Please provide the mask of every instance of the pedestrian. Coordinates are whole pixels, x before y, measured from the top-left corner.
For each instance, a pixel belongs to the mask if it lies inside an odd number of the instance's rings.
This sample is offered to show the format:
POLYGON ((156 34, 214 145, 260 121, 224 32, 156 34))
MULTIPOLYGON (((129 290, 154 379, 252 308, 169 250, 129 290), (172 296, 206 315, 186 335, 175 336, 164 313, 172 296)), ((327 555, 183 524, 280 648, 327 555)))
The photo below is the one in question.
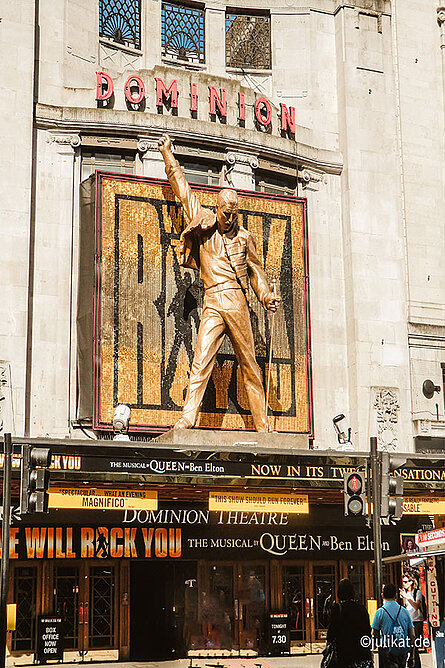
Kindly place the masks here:
POLYGON ((338 603, 334 603, 331 609, 330 621, 327 633, 327 646, 322 664, 322 668, 328 668, 335 666, 339 668, 371 668, 373 664, 372 654, 369 648, 369 644, 364 638, 370 641, 371 632, 368 612, 364 606, 355 600, 354 588, 348 579, 343 579, 338 583, 337 594, 338 603), (335 659, 330 658, 334 653, 335 659))
POLYGON ((383 588, 383 598, 384 604, 376 612, 372 625, 372 629, 373 637, 379 639, 379 664, 380 668, 405 668, 408 655, 415 638, 413 623, 408 611, 396 601, 396 588, 394 584, 386 584, 383 588))
MULTIPOLYGON (((423 625, 424 617, 422 607, 423 598, 422 593, 417 586, 417 582, 413 576, 406 572, 402 579, 403 589, 400 589, 400 595, 402 603, 410 615, 413 623, 415 635, 417 642, 421 641, 423 634, 423 625)), ((418 647, 414 646, 410 657, 413 668, 421 668, 421 664, 418 647)))

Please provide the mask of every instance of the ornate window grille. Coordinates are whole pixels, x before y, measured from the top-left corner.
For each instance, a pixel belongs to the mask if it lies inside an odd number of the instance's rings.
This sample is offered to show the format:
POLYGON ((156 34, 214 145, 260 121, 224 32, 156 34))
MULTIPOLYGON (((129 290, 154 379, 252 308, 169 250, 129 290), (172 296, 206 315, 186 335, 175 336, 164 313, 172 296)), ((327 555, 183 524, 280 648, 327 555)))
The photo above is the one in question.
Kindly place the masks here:
POLYGON ((137 49, 141 49, 141 32, 140 28, 141 18, 140 0, 99 0, 99 35, 112 40, 119 44, 132 47, 137 49))
POLYGON ((244 69, 271 69, 271 29, 270 16, 258 15, 252 15, 231 12, 226 14, 226 66, 244 69))
POLYGON ((205 63, 205 10, 190 6, 168 2, 162 2, 161 29, 162 56, 186 62, 205 63))
POLYGON ((16 567, 14 571, 14 599, 17 603, 16 618, 16 629, 12 637, 12 649, 15 651, 33 651, 35 647, 36 602, 37 600, 37 567, 16 567))
MULTIPOLYGON (((90 611, 89 644, 91 648, 105 648, 113 646, 115 639, 114 626, 115 628, 115 568, 111 566, 106 568, 98 567, 91 567, 90 572, 90 611)), ((101 556, 106 558, 107 554, 108 545, 104 542, 104 552, 101 556)))

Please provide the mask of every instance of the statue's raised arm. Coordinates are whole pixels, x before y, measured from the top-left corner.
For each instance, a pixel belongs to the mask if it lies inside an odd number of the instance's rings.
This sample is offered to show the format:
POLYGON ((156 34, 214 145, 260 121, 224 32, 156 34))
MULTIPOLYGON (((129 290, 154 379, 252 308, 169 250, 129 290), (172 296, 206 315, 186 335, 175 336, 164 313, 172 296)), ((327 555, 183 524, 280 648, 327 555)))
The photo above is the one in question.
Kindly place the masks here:
POLYGON ((164 160, 166 174, 170 184, 174 193, 180 200, 184 208, 185 213, 190 223, 194 218, 201 210, 201 205, 198 198, 191 190, 189 185, 186 180, 181 168, 174 156, 171 149, 172 143, 169 135, 162 135, 158 142, 158 146, 164 160))

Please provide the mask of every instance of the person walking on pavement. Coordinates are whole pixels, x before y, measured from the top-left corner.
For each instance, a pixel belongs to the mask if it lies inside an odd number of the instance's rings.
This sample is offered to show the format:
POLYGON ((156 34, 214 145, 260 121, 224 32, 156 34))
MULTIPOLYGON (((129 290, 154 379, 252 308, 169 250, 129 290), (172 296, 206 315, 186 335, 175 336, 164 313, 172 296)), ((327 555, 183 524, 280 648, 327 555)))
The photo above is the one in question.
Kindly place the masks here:
POLYGON ((407 610, 396 601, 396 588, 394 584, 386 584, 383 588, 383 606, 377 610, 372 623, 372 633, 374 638, 379 639, 379 668, 405 668, 408 655, 415 640, 415 634, 412 620, 407 610))
POLYGON ((332 606, 329 626, 327 633, 327 643, 333 643, 336 650, 338 668, 369 668, 373 666, 372 654, 368 646, 361 640, 365 637, 370 639, 371 632, 368 612, 364 606, 355 600, 354 588, 348 579, 342 579, 339 583, 337 591, 338 602, 332 606))
MULTIPOLYGON (((419 588, 417 588, 417 583, 413 576, 409 574, 404 574, 402 580, 403 588, 399 592, 404 606, 410 615, 413 623, 416 640, 423 638, 423 623, 424 619, 422 609, 422 594, 419 588)), ((421 668, 421 664, 418 647, 414 646, 412 652, 412 664, 413 668, 421 668)))

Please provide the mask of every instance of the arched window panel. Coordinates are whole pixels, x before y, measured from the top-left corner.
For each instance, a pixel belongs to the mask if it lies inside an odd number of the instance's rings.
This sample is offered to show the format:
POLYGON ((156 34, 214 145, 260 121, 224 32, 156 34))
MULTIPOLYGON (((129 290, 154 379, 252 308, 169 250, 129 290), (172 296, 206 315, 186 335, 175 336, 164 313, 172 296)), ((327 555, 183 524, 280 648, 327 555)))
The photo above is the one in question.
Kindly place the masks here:
POLYGON ((241 69, 271 69, 271 24, 269 15, 256 15, 230 11, 226 13, 226 66, 241 69))
POLYGON ((205 63, 205 10, 197 7, 181 3, 163 2, 161 13, 161 32, 162 56, 184 62, 205 63))
POLYGON ((112 40, 118 44, 138 49, 141 48, 141 5, 140 0, 99 0, 99 36, 112 40))

